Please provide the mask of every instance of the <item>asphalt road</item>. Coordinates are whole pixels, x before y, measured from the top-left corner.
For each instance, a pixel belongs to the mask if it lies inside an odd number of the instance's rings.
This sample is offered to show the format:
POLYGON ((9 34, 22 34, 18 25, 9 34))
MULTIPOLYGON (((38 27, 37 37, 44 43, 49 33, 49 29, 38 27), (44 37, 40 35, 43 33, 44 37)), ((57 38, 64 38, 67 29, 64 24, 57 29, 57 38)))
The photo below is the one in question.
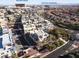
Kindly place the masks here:
MULTIPOLYGON (((63 53, 67 53, 65 52, 70 50, 67 48, 71 47, 71 45, 75 42, 73 41, 69 41, 67 44, 57 50, 56 50, 53 52, 44 57, 45 58, 58 58, 59 56, 65 54, 63 53)), ((79 33, 79 31, 73 30, 67 30, 69 34, 72 34, 70 35, 73 37, 75 36, 72 36, 74 34, 79 33)))
POLYGON ((53 52, 44 57, 45 58, 57 58, 67 50, 68 50, 68 48, 72 45, 74 41, 69 41, 68 43, 57 50, 56 50, 53 52))

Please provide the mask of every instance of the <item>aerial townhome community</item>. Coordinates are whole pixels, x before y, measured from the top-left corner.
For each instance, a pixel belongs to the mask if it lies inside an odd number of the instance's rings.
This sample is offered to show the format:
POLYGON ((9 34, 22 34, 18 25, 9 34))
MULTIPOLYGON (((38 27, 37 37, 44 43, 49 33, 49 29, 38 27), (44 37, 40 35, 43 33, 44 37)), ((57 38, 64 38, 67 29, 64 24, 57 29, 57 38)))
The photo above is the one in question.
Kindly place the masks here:
MULTIPOLYGON (((43 5, 35 3, 38 5, 31 4, 31 5, 26 3, 26 1, 30 3, 29 0, 14 0, 12 4, 11 0, 9 0, 5 2, 8 3, 7 5, 3 5, 3 2, 1 1, 2 4, 0 4, 0 58, 79 58, 79 5, 70 5, 56 4, 54 2, 41 2, 44 3, 43 5), (54 4, 50 5, 46 5, 45 3, 54 3, 54 4), (10 6, 9 4, 10 3, 10 6)), ((39 1, 38 3, 40 3, 39 1)))

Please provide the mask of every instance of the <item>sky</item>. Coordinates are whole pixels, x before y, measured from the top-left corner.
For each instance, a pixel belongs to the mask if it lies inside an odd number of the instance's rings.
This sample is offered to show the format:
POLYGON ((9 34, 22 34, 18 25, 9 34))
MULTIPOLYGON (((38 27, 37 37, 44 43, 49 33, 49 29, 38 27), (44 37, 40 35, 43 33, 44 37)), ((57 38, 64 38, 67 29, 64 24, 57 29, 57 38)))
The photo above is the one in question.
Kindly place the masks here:
POLYGON ((41 2, 56 2, 58 4, 79 4, 79 0, 34 0, 22 1, 10 0, 0 0, 0 5, 14 5, 16 3, 20 3, 33 4, 41 4, 41 2))

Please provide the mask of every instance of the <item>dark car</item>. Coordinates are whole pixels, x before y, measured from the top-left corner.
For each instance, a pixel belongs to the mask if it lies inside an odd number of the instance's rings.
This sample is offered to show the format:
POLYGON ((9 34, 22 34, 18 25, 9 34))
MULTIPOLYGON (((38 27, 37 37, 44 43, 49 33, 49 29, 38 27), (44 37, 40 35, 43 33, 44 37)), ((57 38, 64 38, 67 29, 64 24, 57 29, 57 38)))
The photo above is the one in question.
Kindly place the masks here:
POLYGON ((0 37, 3 33, 2 28, 0 26, 0 37))

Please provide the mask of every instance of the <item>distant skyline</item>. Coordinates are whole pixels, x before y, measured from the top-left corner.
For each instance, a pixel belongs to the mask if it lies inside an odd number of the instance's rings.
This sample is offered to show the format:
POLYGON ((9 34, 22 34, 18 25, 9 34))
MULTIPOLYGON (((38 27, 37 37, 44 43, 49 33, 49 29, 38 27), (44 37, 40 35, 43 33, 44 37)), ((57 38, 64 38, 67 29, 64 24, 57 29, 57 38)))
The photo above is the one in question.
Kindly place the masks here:
POLYGON ((79 4, 79 0, 33 0, 23 1, 19 2, 21 1, 11 0, 0 0, 0 5, 14 5, 15 3, 19 3, 32 4, 41 4, 43 2, 56 2, 58 4, 79 4))

